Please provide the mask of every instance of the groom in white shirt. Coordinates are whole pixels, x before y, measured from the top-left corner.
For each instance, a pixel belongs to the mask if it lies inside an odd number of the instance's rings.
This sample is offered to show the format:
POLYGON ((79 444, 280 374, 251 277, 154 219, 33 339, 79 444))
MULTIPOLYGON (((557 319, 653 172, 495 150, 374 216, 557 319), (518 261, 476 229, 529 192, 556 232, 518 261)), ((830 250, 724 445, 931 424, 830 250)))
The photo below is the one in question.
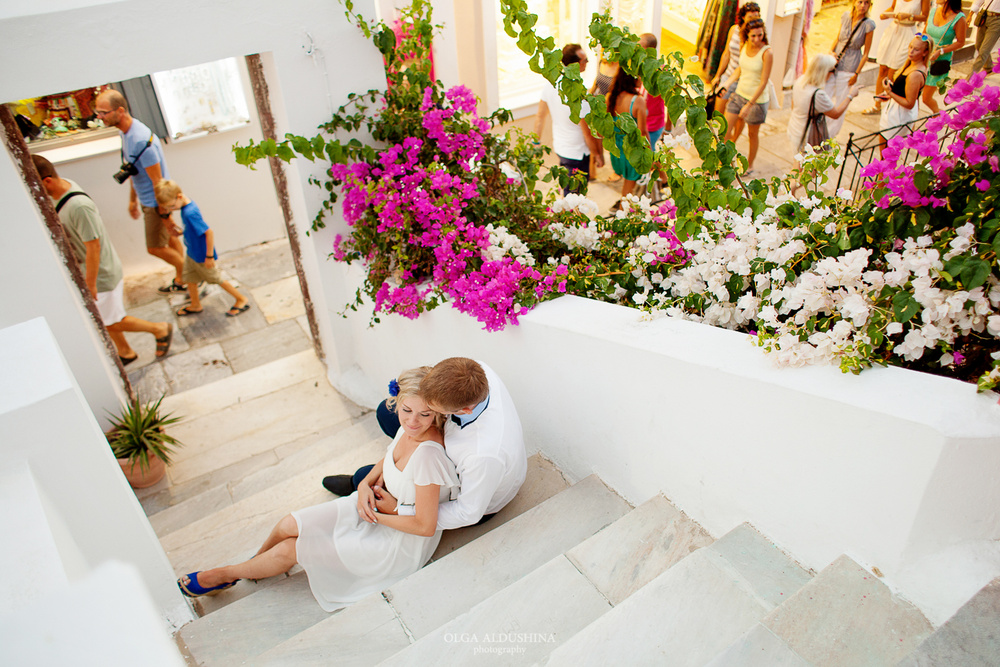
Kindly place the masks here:
MULTIPOLYGON (((438 516, 438 528, 453 529, 485 521, 511 501, 525 480, 527 465, 522 429, 512 400, 501 380, 488 366, 467 358, 455 357, 440 362, 421 381, 420 394, 431 409, 451 416, 445 426, 445 450, 456 466, 461 483, 458 498, 440 504, 438 516)), ((324 479, 324 487, 339 495, 347 495, 355 489, 350 476, 340 475, 324 479)), ((378 510, 383 513, 413 514, 413 506, 397 506, 396 499, 381 489, 378 510)))

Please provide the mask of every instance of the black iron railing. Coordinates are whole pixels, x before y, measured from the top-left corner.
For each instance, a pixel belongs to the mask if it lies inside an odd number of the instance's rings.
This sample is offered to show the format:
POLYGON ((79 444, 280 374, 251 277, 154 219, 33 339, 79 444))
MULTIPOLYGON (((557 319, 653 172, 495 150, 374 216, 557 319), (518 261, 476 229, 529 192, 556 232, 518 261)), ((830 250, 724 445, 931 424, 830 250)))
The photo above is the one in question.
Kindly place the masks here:
MULTIPOLYGON (((879 148, 885 137, 892 137, 901 131, 906 134, 923 131, 927 123, 936 116, 930 115, 916 120, 855 138, 854 132, 850 133, 848 141, 843 153, 843 158, 837 183, 837 189, 847 188, 856 196, 861 188, 862 180, 861 171, 872 162, 880 158, 879 148)), ((907 163, 919 157, 913 149, 906 149, 899 162, 907 163)), ((939 148, 956 132, 950 129, 938 135, 939 148)))

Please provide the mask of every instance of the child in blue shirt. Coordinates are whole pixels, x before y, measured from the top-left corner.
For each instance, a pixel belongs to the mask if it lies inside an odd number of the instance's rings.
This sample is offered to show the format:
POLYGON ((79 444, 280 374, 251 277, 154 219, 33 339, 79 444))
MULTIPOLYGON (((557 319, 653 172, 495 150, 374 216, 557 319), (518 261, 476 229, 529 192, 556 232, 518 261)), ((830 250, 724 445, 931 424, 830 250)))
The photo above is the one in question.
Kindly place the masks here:
POLYGON ((238 291, 227 281, 222 280, 221 273, 215 263, 216 256, 213 232, 204 220, 198 207, 192 200, 185 196, 177 183, 171 180, 160 180, 155 187, 156 200, 164 210, 169 212, 180 210, 184 229, 183 233, 186 249, 182 281, 186 283, 190 296, 190 303, 176 312, 178 316, 194 315, 203 312, 199 294, 198 283, 202 281, 219 285, 237 300, 225 315, 234 318, 250 308, 248 298, 238 291))

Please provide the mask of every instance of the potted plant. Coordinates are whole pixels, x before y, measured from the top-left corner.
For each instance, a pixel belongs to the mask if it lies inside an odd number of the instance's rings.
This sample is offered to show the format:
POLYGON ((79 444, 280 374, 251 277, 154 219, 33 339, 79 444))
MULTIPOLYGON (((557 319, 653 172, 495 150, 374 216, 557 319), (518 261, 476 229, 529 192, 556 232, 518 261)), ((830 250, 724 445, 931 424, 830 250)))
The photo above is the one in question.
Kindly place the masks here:
POLYGON ((180 417, 175 417, 170 414, 161 414, 160 408, 163 396, 154 402, 143 404, 137 398, 124 405, 119 416, 112 418, 112 428, 107 434, 108 440, 131 486, 136 489, 145 488, 159 482, 163 477, 175 448, 183 445, 163 429, 180 421, 180 417))

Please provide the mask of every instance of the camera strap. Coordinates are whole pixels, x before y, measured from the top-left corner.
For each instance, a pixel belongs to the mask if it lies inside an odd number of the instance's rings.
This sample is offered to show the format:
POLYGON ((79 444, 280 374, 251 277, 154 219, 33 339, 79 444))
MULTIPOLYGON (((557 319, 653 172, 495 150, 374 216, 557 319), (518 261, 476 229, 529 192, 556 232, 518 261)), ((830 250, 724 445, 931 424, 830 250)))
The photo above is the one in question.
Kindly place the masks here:
MULTIPOLYGON (((135 157, 130 161, 134 165, 146 150, 151 146, 154 136, 152 130, 149 138, 143 147, 135 157)), ((122 150, 122 162, 124 163, 129 162, 125 157, 124 150, 124 144, 122 150)))
POLYGON ((76 196, 80 196, 81 195, 90 198, 85 192, 79 191, 75 191, 67 194, 56 204, 55 209, 58 214, 66 203, 71 199, 76 196))

